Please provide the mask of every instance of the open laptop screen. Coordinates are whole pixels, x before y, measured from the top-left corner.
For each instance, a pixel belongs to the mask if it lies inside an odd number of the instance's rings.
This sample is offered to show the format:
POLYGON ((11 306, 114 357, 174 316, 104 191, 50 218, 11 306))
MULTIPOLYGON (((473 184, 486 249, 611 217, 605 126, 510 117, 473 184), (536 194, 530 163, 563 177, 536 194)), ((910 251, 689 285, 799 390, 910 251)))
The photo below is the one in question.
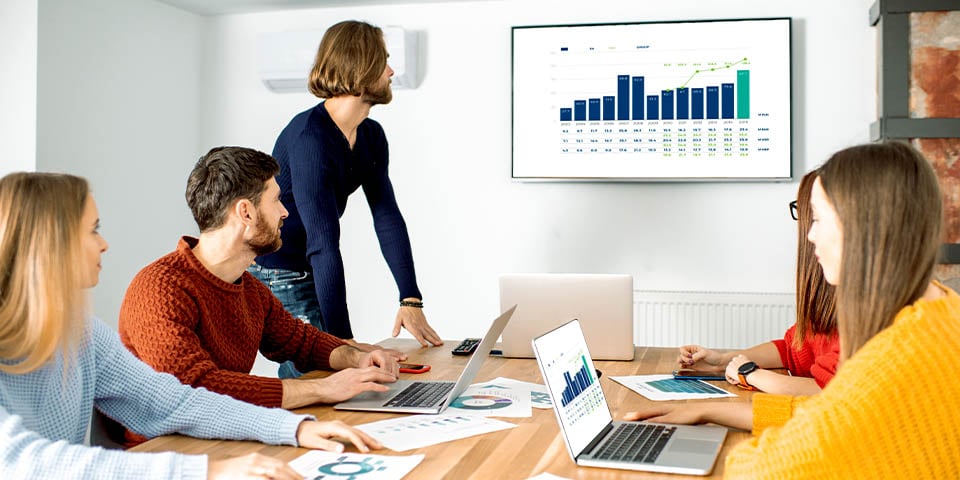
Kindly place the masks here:
POLYGON ((612 417, 607 405, 582 333, 579 321, 573 320, 533 340, 533 347, 544 376, 545 383, 557 409, 558 419, 574 458, 611 422, 612 417))

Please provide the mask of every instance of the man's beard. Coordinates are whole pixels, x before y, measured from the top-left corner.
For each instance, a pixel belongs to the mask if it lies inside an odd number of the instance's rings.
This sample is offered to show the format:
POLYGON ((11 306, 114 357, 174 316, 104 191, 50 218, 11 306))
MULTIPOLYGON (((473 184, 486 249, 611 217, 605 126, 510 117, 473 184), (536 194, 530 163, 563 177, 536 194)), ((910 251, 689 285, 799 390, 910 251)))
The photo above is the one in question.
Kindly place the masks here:
POLYGON ((371 106, 381 104, 388 104, 392 99, 392 91, 389 79, 382 87, 375 86, 363 93, 362 98, 363 101, 371 106))
POLYGON ((275 252, 281 247, 282 241, 279 229, 282 225, 282 219, 279 223, 276 230, 270 229, 261 215, 255 227, 255 232, 254 237, 247 241, 247 244, 256 255, 259 256, 275 252))

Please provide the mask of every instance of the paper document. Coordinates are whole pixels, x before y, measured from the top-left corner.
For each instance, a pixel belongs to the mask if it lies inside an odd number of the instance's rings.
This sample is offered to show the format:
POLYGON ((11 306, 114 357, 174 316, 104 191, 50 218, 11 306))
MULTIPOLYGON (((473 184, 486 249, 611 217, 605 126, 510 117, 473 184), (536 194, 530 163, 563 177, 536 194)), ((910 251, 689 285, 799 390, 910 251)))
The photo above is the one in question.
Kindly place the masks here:
POLYGON ((528 389, 530 393, 530 403, 531 407, 541 409, 551 409, 553 405, 549 394, 545 385, 529 382, 521 381, 504 377, 499 377, 486 383, 489 384, 504 385, 513 388, 521 388, 528 389))
POLYGON ((736 397, 736 395, 706 382, 698 380, 676 380, 670 374, 660 375, 620 376, 611 376, 610 378, 639 394, 651 400, 657 401, 701 399, 736 397))
POLYGON ((423 459, 425 455, 397 456, 390 456, 366 454, 338 453, 315 450, 307 453, 288 463, 296 471, 304 476, 305 480, 332 479, 354 479, 361 478, 365 480, 399 480, 416 467, 423 459))
POLYGON ((540 474, 533 477, 529 477, 529 480, 570 480, 566 477, 562 477, 546 472, 540 474))
POLYGON ((450 403, 445 413, 480 416, 527 418, 532 416, 530 392, 529 387, 504 381, 491 381, 472 385, 450 403))
POLYGON ((372 436, 378 440, 386 447, 396 451, 405 451, 477 435, 517 427, 513 424, 493 419, 477 416, 440 414, 441 415, 415 415, 356 425, 356 428, 372 436))

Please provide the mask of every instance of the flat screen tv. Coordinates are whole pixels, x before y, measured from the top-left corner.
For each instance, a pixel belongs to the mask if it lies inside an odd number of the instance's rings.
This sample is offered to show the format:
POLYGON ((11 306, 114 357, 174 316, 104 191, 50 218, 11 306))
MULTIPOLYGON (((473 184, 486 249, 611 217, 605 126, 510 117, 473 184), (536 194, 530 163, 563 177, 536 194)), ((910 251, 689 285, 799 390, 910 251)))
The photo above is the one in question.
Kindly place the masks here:
POLYGON ((791 136, 791 18, 754 19, 534 26, 512 27, 512 177, 518 180, 592 181, 786 181, 792 179, 791 136))

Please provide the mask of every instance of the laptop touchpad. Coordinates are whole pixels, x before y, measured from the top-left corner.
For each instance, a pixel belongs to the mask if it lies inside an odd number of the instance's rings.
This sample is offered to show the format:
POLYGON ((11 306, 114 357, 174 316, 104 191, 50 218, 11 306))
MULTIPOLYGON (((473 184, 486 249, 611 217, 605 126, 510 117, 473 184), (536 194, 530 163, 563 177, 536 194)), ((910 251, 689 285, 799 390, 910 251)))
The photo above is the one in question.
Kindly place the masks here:
POLYGON ((363 392, 351 398, 351 399, 347 401, 352 403, 362 401, 368 401, 385 402, 397 394, 399 390, 395 390, 391 389, 386 392, 381 392, 369 391, 363 392))
POLYGON ((668 449, 670 453, 676 453, 712 455, 716 451, 717 443, 713 442, 689 439, 674 439, 668 449))

